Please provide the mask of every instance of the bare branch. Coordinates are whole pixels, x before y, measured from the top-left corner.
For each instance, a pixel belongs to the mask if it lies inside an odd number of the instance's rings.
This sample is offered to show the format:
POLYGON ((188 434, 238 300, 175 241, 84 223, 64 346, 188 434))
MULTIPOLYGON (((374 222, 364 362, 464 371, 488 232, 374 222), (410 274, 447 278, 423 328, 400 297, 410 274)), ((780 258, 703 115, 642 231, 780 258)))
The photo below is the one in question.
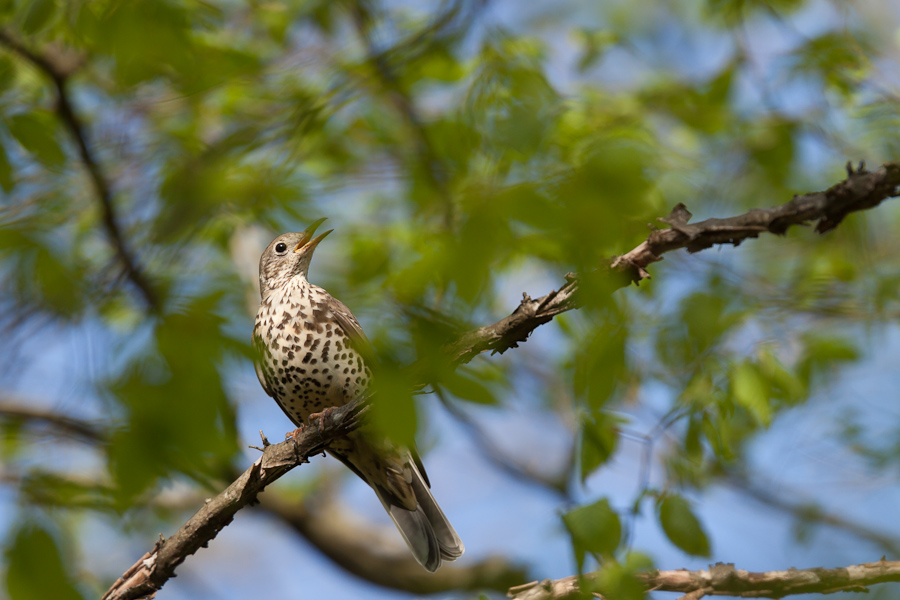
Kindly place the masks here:
POLYGON ((26 402, 19 400, 12 400, 7 397, 0 400, 0 419, 8 421, 16 421, 49 425, 61 433, 72 436, 90 443, 101 443, 105 441, 105 435, 101 429, 88 421, 72 418, 53 411, 27 406, 26 402))
POLYGON ((173 576, 175 570, 187 557, 208 544, 231 521, 238 510, 255 501, 257 496, 267 486, 298 465, 309 461, 310 457, 323 452, 330 442, 357 428, 366 410, 368 398, 359 398, 333 411, 329 416, 314 418, 304 430, 291 440, 267 446, 262 456, 256 461, 234 482, 218 495, 211 499, 172 536, 166 540, 162 540, 112 585, 102 600, 127 600, 144 597, 155 593, 173 576))
POLYGON ((112 245, 129 279, 138 289, 149 308, 154 311, 158 311, 160 307, 156 293, 125 241, 114 206, 111 190, 99 164, 92 152, 87 140, 87 133, 84 125, 74 109, 68 91, 68 82, 72 67, 50 57, 50 55, 40 54, 28 48, 8 31, 0 29, 0 43, 32 64, 49 78, 53 84, 57 95, 56 112, 68 130, 78 148, 83 163, 92 181, 96 195, 101 207, 103 224, 112 245))
MULTIPOLYGON (((693 224, 688 224, 691 214, 682 204, 677 205, 668 216, 659 220, 670 225, 668 229, 654 230, 645 241, 629 252, 614 258, 600 276, 607 275, 605 288, 611 291, 649 277, 646 267, 663 259, 662 254, 683 248, 692 253, 720 244, 738 245, 745 239, 758 237, 761 232, 783 235, 790 226, 816 222, 816 232, 823 233, 835 228, 850 213, 875 207, 885 200, 897 196, 900 183, 900 163, 886 163, 874 171, 867 171, 863 164, 854 172, 848 163, 848 178, 825 191, 795 196, 790 202, 768 209, 753 209, 743 214, 728 218, 712 218, 693 224)), ((445 350, 455 364, 465 364, 482 352, 502 353, 526 340, 532 331, 561 313, 582 306, 577 294, 580 279, 571 274, 566 277, 567 283, 558 290, 533 300, 526 294, 514 312, 500 321, 468 332, 446 346, 445 350)))
MULTIPOLYGON (((682 570, 654 571, 636 574, 647 590, 685 593, 684 598, 694 599, 709 595, 761 598, 781 598, 789 595, 813 593, 827 594, 842 591, 866 591, 869 586, 887 582, 900 581, 900 561, 883 561, 830 569, 823 568, 791 569, 782 571, 754 572, 736 569, 733 564, 718 563, 706 570, 692 571, 682 570)), ((584 592, 594 592, 597 573, 589 573, 582 577, 572 576, 557 580, 546 580, 513 587, 508 592, 508 596, 514 600, 561 600, 585 597, 584 592)))
POLYGON ((895 535, 891 535, 884 527, 878 528, 870 527, 828 511, 815 503, 787 499, 783 487, 769 488, 755 483, 744 473, 728 472, 725 479, 726 483, 743 492, 760 503, 789 513, 800 521, 813 522, 847 532, 860 539, 876 545, 881 551, 894 556, 900 556, 900 539, 895 535), (780 494, 772 491, 772 489, 780 489, 780 494))

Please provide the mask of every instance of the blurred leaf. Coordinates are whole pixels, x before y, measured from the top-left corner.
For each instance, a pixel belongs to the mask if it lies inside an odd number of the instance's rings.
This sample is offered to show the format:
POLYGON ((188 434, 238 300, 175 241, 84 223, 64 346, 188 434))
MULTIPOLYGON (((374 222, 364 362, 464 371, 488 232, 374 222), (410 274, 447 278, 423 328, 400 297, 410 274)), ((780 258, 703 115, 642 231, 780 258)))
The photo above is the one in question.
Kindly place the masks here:
POLYGON ((772 411, 770 401, 770 391, 769 387, 759 371, 758 367, 752 363, 744 360, 735 370, 732 375, 732 388, 735 399, 741 405, 748 409, 761 424, 768 426, 772 419, 772 411))
POLYGON ((10 600, 45 600, 51 598, 55 600, 79 600, 84 598, 75 587, 65 564, 58 545, 50 533, 34 523, 26 523, 21 525, 11 533, 11 539, 4 552, 7 566, 5 575, 6 587, 10 600))
POLYGON ((31 35, 37 32, 46 26, 54 15, 56 11, 56 0, 29 0, 26 4, 27 8, 21 26, 22 32, 27 35, 31 35))
POLYGON ((797 372, 800 379, 808 386, 814 376, 828 376, 833 374, 835 366, 840 363, 855 361, 859 359, 859 352, 853 343, 848 340, 835 337, 828 337, 817 334, 810 334, 803 339, 804 347, 803 353, 797 364, 797 372))
POLYGON ((489 405, 496 404, 496 399, 488 387, 471 377, 467 377, 457 372, 448 372, 440 382, 452 394, 458 398, 476 403, 489 405))
POLYGON ((36 112, 14 115, 6 118, 6 124, 10 132, 23 147, 45 165, 51 167, 59 167, 64 163, 66 158, 56 138, 57 124, 53 117, 48 112, 36 112))
POLYGON ((608 500, 604 498, 594 503, 573 509, 563 514, 563 522, 572 539, 573 547, 580 572, 583 572, 585 553, 609 556, 615 551, 619 544, 621 536, 621 527, 618 515, 611 509, 608 500))
POLYGON ((0 143, 0 186, 7 194, 12 192, 14 185, 13 173, 5 147, 0 143))
MULTIPOLYGON (((636 574, 640 571, 644 571, 652 568, 652 562, 646 557, 631 552, 625 565, 612 560, 604 561, 599 571, 593 579, 593 583, 587 586, 586 591, 599 593, 605 600, 643 600, 646 596, 646 589, 644 583, 636 574)), ((585 598, 594 597, 586 594, 585 598)))
POLYGON ((615 33, 605 30, 594 30, 584 28, 576 30, 576 38, 581 47, 581 55, 578 60, 577 67, 580 72, 584 72, 594 66, 601 58, 609 46, 618 42, 618 37, 615 33))
POLYGON ((606 463, 616 450, 618 439, 618 428, 622 420, 599 410, 593 417, 583 419, 581 428, 580 462, 580 474, 582 482, 599 467, 606 463))
POLYGON ((680 496, 668 494, 659 502, 659 518, 663 529, 670 541, 679 548, 690 555, 708 557, 710 553, 710 545, 702 526, 695 516, 686 500, 680 496))
POLYGON ((602 408, 620 383, 626 371, 625 358, 625 346, 627 334, 624 326, 612 320, 595 328, 587 339, 581 340, 578 344, 574 376, 574 389, 577 396, 585 398, 589 407, 594 411, 602 408))
POLYGON ((857 82, 862 80, 870 66, 868 55, 871 51, 867 44, 865 35, 857 36, 843 30, 842 32, 830 32, 808 40, 795 51, 794 55, 797 61, 796 70, 821 76, 826 84, 845 95, 853 93, 857 87, 857 82))
POLYGON ((403 371, 399 366, 382 355, 380 363, 374 377, 371 390, 375 393, 369 419, 372 429, 380 436, 386 437, 396 444, 408 447, 414 447, 417 424, 417 414, 412 392, 414 385, 407 372, 403 371))

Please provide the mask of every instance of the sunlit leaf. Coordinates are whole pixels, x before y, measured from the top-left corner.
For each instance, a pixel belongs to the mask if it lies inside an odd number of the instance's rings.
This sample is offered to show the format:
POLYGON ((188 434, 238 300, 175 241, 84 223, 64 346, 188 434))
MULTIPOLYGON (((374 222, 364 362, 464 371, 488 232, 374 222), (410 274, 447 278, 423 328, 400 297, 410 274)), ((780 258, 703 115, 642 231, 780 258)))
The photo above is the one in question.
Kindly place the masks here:
POLYGON ((621 527, 618 515, 610 506, 608 500, 604 498, 596 502, 570 510, 562 516, 564 524, 572 539, 573 547, 579 567, 580 572, 583 567, 586 553, 601 555, 611 555, 618 546, 621 535, 621 527))
POLYGON ((73 580, 66 565, 57 542, 49 532, 35 523, 25 523, 14 530, 4 553, 6 565, 5 586, 11 600, 43 600, 50 598, 61 600, 80 600, 84 597, 73 584, 73 580))
POLYGON ((659 502, 659 516, 661 525, 669 540, 680 549, 692 556, 710 556, 710 545, 705 531, 686 500, 680 496, 668 494, 659 502))

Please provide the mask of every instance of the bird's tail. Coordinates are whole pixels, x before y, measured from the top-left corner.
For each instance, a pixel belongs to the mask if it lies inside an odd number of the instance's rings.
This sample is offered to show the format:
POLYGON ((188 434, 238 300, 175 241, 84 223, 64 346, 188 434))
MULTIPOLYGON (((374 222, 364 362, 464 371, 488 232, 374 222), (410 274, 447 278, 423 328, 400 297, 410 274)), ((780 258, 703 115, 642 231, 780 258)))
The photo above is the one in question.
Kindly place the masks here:
POLYGON ((417 562, 430 572, 436 571, 444 561, 454 561, 464 553, 464 544, 435 500, 425 480, 413 461, 409 464, 412 475, 411 483, 417 503, 416 510, 409 510, 390 501, 389 496, 376 486, 373 486, 380 500, 405 540, 417 562))

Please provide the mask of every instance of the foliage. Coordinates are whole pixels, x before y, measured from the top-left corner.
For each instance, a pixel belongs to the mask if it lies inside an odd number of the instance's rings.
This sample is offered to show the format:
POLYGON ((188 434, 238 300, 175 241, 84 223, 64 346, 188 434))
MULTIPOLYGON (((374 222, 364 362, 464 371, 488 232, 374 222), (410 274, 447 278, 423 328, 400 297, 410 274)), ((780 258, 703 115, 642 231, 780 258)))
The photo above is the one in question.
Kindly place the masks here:
MULTIPOLYGON (((141 533, 172 528, 169 512, 140 523, 162 489, 173 483, 213 490, 244 460, 238 414, 252 403, 249 336, 256 299, 255 260, 268 239, 324 215, 338 228, 313 261, 313 279, 353 308, 383 358, 373 423, 392 438, 429 447, 440 437, 427 426, 436 401, 416 401, 410 391, 421 379, 457 410, 507 412, 520 402, 535 407, 535 419, 568 424, 567 441, 577 456, 560 476, 572 505, 561 517, 580 570, 589 556, 602 557, 601 588, 610 597, 639 597, 632 573, 650 562, 629 551, 629 513, 592 485, 624 451, 623 434, 644 427, 665 468, 659 484, 642 481, 630 516, 652 517, 674 546, 690 555, 715 557, 717 532, 703 524, 702 491, 748 468, 753 445, 792 411, 817 402, 844 367, 865 358, 864 336, 896 314, 899 265, 894 207, 853 218, 821 240, 806 231, 653 266, 654 281, 612 295, 589 275, 645 238, 648 224, 681 201, 702 218, 734 214, 835 183, 846 159, 897 160, 897 97, 884 73, 896 66, 888 24, 875 12, 853 4, 711 0, 677 3, 584 3, 554 21, 550 2, 507 22, 482 2, 443 3, 429 8, 363 1, 189 2, 170 0, 11 0, 0 4, 5 51, 0 57, 0 299, 9 354, 44 357, 33 349, 75 333, 102 340, 100 376, 80 378, 78 418, 100 418, 90 460, 57 470, 13 417, 3 417, 4 456, 9 458, 21 509, 52 516, 53 527, 78 532, 83 514, 101 516, 116 529, 129 522, 141 533), (523 348, 455 371, 442 362, 441 347, 461 332, 496 320, 511 311, 522 275, 559 287, 566 272, 583 273, 582 310, 543 326, 523 348), (151 305, 113 242, 111 219, 120 227, 127 253, 152 287, 151 305), (781 28, 788 48, 774 61, 761 50, 768 28, 781 28), (106 208, 74 134, 80 135, 111 194, 106 208), (802 33, 809 12, 825 4, 834 11, 816 35, 802 33), (56 95, 64 89, 82 127, 74 132, 56 95), (54 64, 60 85, 14 44, 54 64), (561 39, 574 51, 560 59, 561 39), (716 48, 714 61, 698 47, 716 48)), ((6 533, 6 588, 11 598, 80 597, 81 584, 99 590, 117 574, 105 571, 73 584, 82 556, 59 545, 51 527, 35 520, 6 533), (48 555, 53 578, 25 577, 36 554, 48 555)), ((848 418, 843 438, 851 449, 882 466, 897 461, 897 448, 874 447, 848 418)), ((0 380, 6 394, 52 390, 34 370, 17 372, 12 357, 0 380)))

